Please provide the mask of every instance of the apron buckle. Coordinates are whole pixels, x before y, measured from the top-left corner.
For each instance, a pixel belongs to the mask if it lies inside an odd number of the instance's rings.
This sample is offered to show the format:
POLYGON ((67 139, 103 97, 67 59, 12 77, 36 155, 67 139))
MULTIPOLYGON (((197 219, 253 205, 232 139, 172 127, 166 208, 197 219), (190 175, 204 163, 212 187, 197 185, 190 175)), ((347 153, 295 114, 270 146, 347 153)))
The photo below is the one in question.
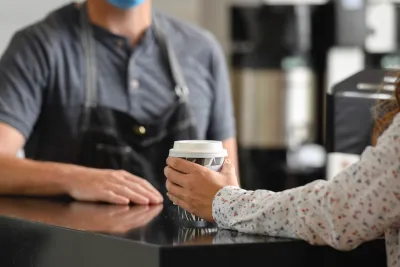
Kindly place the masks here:
POLYGON ((175 87, 175 91, 179 98, 183 98, 187 96, 189 91, 187 86, 184 86, 178 85, 175 87))

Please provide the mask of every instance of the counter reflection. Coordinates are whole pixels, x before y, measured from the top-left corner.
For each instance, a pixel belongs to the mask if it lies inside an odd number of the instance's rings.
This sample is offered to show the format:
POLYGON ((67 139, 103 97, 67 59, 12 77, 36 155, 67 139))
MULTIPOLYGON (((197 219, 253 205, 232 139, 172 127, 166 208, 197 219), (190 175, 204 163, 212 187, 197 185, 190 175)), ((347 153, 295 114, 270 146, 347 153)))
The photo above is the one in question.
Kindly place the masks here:
POLYGON ((66 202, 42 199, 22 198, 0 198, 0 215, 39 222, 57 226, 80 230, 95 232, 101 232, 113 234, 123 234, 131 230, 145 226, 159 214, 163 208, 162 205, 154 206, 123 206, 77 202, 66 202))
POLYGON ((232 231, 218 229, 216 226, 211 224, 210 227, 196 228, 189 227, 183 223, 178 215, 177 206, 173 205, 141 206, 124 206, 66 201, 62 200, 29 198, 14 198, 0 197, 0 216, 12 217, 77 230, 94 232, 134 241, 150 244, 180 246, 224 244, 280 242, 285 242, 285 239, 279 239, 266 236, 249 235, 232 231))

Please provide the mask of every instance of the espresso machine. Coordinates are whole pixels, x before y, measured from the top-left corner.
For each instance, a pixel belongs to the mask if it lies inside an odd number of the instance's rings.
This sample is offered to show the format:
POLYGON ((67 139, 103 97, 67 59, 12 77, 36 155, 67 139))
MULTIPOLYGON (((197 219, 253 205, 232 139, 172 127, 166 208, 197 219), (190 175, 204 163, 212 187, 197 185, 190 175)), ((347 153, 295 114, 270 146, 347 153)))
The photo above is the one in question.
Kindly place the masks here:
POLYGON ((328 154, 327 173, 327 179, 333 178, 347 163, 357 159, 367 146, 373 145, 377 137, 375 130, 376 120, 398 105, 393 97, 398 73, 400 67, 399 10, 399 1, 387 0, 347 0, 334 2, 335 39, 334 46, 329 50, 327 60, 327 72, 325 136, 325 143, 328 154))
POLYGON ((400 37, 399 32, 400 20, 400 1, 396 0, 343 0, 334 2, 335 39, 334 44, 328 53, 327 68, 327 93, 330 94, 334 85, 364 69, 398 69, 400 66, 400 56, 399 52, 400 37))
POLYGON ((400 2, 391 0, 357 0, 352 1, 335 1, 335 16, 336 28, 335 45, 328 53, 327 71, 328 75, 327 98, 326 144, 329 152, 335 152, 355 154, 360 154, 366 146, 371 144, 372 132, 374 125, 374 115, 375 107, 379 105, 380 101, 392 98, 393 94, 393 82, 396 78, 396 73, 400 67, 400 37, 399 32, 400 20, 400 2), (362 125, 355 127, 360 117, 365 118, 362 125), (364 140, 360 140, 363 136, 364 140))
POLYGON ((315 46, 318 30, 323 31, 321 27, 315 27, 314 21, 320 7, 326 5, 327 1, 311 1, 267 0, 249 4, 236 4, 231 7, 231 36, 232 44, 231 57, 233 94, 235 99, 238 122, 238 137, 242 186, 248 189, 262 188, 277 191, 301 185, 321 177, 325 158, 325 154, 320 144, 320 98, 323 93, 319 76, 314 67, 322 62, 315 55, 326 55, 321 46, 315 46))

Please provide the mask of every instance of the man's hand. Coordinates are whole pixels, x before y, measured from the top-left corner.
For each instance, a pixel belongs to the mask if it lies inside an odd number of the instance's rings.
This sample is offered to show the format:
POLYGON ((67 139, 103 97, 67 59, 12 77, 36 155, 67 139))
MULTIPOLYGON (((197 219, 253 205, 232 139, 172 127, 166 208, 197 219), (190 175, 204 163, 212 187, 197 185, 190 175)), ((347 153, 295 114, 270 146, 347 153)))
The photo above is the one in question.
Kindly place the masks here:
POLYGON ((215 196, 219 190, 226 186, 238 186, 238 181, 235 173, 235 169, 230 161, 226 161, 221 172, 221 173, 216 172, 194 163, 182 159, 172 158, 168 158, 167 163, 168 167, 165 168, 165 174, 167 178, 166 186, 168 191, 168 196, 173 202, 189 212, 198 216, 211 222, 213 221, 212 212, 212 203, 215 196))
POLYGON ((16 198, 0 197, 0 215, 9 216, 68 228, 87 231, 123 234, 131 230, 145 226, 155 218, 163 210, 163 205, 135 205, 131 206, 125 205, 116 205, 98 204, 83 202, 77 202, 66 203, 62 201, 56 201, 52 199, 32 198, 16 198))
POLYGON ((84 201, 93 201, 106 202, 114 204, 127 204, 132 203, 145 205, 150 204, 159 204, 163 202, 163 199, 160 193, 147 181, 131 174, 125 171, 89 169, 90 168, 83 168, 78 171, 73 173, 73 177, 66 178, 65 187, 69 195, 77 200, 84 201))
POLYGON ((150 206, 144 205, 130 206, 112 205, 90 204, 89 203, 73 202, 68 207, 64 207, 62 218, 63 218, 62 223, 59 219, 61 226, 62 226, 74 229, 99 232, 116 233, 123 234, 129 231, 146 225, 151 221, 162 211, 163 207, 162 205, 154 205, 150 206))

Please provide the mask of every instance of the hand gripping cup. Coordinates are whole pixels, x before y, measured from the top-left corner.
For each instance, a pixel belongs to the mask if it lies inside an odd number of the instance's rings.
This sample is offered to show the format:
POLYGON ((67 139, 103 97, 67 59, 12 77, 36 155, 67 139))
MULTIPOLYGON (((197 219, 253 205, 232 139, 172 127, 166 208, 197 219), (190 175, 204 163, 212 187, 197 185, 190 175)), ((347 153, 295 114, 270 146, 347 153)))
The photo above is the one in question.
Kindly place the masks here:
MULTIPOLYGON (((203 166, 211 170, 219 172, 222 168, 225 159, 228 155, 227 150, 223 148, 222 142, 216 141, 175 141, 174 146, 170 151, 169 156, 172 157, 181 158, 203 166)), ((207 225, 207 222, 196 216, 178 207, 178 214, 181 220, 186 224, 196 227, 203 227, 207 225)))

